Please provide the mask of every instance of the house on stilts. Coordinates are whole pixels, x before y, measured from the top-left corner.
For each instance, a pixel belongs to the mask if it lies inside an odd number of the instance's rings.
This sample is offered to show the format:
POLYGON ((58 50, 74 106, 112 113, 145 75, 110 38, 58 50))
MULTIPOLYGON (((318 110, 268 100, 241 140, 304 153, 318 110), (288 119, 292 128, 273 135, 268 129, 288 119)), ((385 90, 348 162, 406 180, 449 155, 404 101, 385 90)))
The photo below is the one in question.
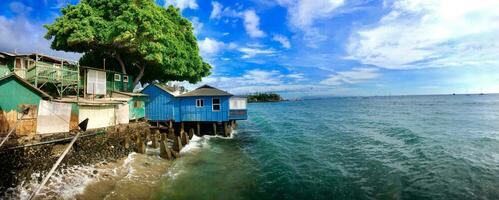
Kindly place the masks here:
POLYGON ((230 134, 230 129, 234 127, 236 120, 243 120, 247 119, 246 101, 245 97, 236 97, 229 93, 208 85, 204 85, 192 91, 187 92, 180 87, 175 88, 170 86, 158 84, 150 84, 141 92, 150 96, 146 104, 146 119, 151 122, 159 124, 164 122, 175 123, 183 129, 187 126, 196 129, 197 134, 201 135, 205 133, 226 135, 230 134))

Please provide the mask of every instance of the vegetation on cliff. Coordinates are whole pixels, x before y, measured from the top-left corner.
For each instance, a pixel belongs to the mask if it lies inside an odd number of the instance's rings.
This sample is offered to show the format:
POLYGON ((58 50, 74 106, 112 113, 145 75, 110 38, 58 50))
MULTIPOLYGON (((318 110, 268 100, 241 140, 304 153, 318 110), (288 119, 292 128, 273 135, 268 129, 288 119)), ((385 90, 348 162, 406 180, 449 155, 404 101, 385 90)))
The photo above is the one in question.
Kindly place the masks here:
POLYGON ((279 94, 275 93, 253 93, 255 94, 251 94, 247 95, 247 98, 248 102, 274 102, 283 101, 283 99, 279 94))
POLYGON ((55 22, 44 27, 48 30, 45 36, 46 39, 53 39, 51 49, 84 53, 80 61, 82 65, 97 66, 102 66, 104 58, 108 58, 106 68, 119 71, 125 74, 135 74, 134 84, 142 79, 149 81, 155 80, 164 81, 170 80, 187 81, 194 83, 199 82, 201 78, 209 75, 211 66, 202 60, 200 55, 196 37, 194 36, 192 24, 186 18, 182 17, 180 11, 172 6, 165 8, 156 4, 154 0, 82 0, 76 5, 69 5, 62 9, 62 16, 56 18, 55 22))

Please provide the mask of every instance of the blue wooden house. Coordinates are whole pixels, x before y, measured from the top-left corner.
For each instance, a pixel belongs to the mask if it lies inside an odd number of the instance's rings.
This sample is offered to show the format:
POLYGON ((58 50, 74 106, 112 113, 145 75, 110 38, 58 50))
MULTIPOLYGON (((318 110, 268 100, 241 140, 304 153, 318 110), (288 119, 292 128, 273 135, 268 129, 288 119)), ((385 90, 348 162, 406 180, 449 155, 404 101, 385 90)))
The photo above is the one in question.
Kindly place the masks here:
POLYGON ((146 118, 153 122, 163 122, 167 121, 182 122, 227 122, 237 120, 243 120, 247 119, 246 104, 246 99, 241 97, 235 97, 231 94, 208 85, 202 86, 192 91, 184 93, 178 93, 174 88, 158 84, 150 84, 141 92, 150 96, 146 103, 146 118), (231 105, 236 107, 231 108, 231 105))
POLYGON ((149 121, 154 122, 179 121, 180 121, 179 108, 179 101, 175 97, 175 93, 174 88, 165 85, 155 84, 151 84, 142 90, 142 93, 147 94, 148 98, 145 103, 145 116, 149 121))

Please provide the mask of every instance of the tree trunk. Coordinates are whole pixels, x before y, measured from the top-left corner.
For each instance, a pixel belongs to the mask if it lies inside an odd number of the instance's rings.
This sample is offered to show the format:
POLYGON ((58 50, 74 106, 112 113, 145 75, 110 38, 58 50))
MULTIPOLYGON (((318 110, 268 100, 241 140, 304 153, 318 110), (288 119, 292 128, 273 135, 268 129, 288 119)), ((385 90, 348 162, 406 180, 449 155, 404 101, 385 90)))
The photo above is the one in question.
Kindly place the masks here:
POLYGON ((139 73, 136 77, 133 83, 135 87, 136 84, 137 85, 141 78, 143 77, 146 66, 145 64, 142 66, 137 64, 136 66, 140 69, 139 73))
POLYGON ((122 71, 122 73, 126 75, 127 74, 126 71, 125 65, 119 53, 116 53, 114 57, 115 57, 115 58, 119 63, 121 67, 122 71))

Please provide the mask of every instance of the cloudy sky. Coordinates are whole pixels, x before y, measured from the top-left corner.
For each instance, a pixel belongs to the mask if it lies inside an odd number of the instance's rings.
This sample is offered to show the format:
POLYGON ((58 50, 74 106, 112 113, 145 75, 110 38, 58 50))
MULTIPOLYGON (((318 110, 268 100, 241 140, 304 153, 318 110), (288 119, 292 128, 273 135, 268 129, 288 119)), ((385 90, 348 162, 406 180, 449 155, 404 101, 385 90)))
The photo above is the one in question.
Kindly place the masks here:
MULTIPOLYGON (((444 93, 499 92, 499 0, 381 0, 377 1, 363 0, 252 0, 243 1, 223 0, 163 0, 156 3, 161 6, 174 5, 182 10, 182 14, 192 22, 203 58, 214 67, 212 75, 204 79, 202 83, 207 83, 238 94, 253 92, 277 91, 287 97, 303 97, 359 95, 434 94, 444 93)), ((60 13, 59 9, 69 3, 74 4, 78 1, 46 0, 42 1, 32 0, 15 1, 3 0, 0 4, 0 50, 23 52, 36 51, 76 60, 81 55, 50 50, 48 41, 43 38, 45 31, 42 25, 53 21, 60 13)))

